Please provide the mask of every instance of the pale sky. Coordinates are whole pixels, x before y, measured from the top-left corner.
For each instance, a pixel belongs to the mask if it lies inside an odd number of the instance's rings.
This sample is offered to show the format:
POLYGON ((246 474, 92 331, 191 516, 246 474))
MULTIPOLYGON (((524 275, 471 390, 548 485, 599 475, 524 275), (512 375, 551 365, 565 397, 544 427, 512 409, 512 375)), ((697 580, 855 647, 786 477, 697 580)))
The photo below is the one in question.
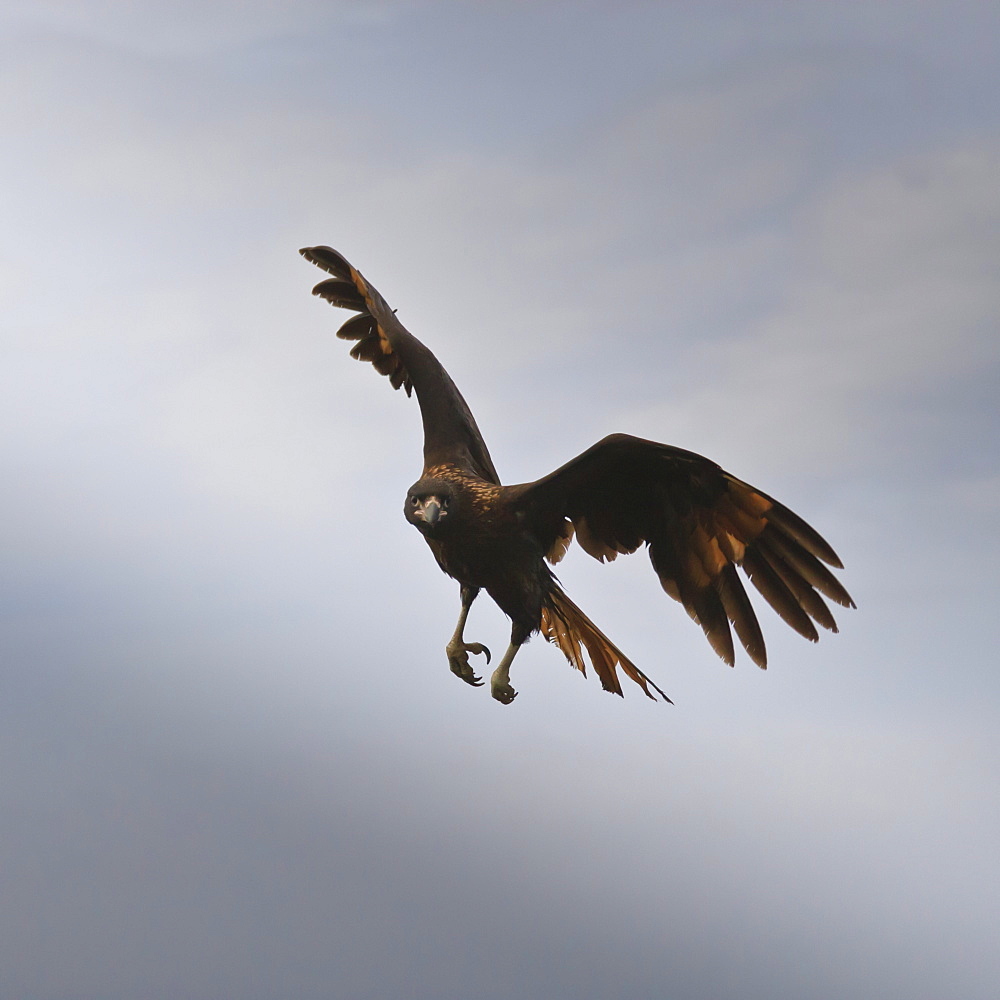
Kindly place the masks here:
MULTIPOLYGON (((290 998, 797 1000, 992 1000, 1000 974, 1000 840, 997 633, 1000 490, 1000 8, 988 3, 277 3, 30 0, 0 12, 0 285, 1 523, 0 994, 26 1000, 290 998), (419 411, 333 337, 345 316, 308 295, 319 275, 295 251, 319 242, 344 252, 446 365, 472 407, 506 483, 541 477, 609 432, 625 431, 702 452, 807 517, 838 549, 858 611, 837 613, 842 632, 811 646, 762 609, 771 665, 725 667, 639 555, 601 567, 575 546, 558 570, 567 592, 677 704, 609 696, 538 638, 514 662, 518 701, 506 708, 451 676, 443 651, 458 612, 458 591, 401 515, 405 489, 420 473, 419 411)), ((502 651, 509 624, 483 597, 466 634, 502 651)))

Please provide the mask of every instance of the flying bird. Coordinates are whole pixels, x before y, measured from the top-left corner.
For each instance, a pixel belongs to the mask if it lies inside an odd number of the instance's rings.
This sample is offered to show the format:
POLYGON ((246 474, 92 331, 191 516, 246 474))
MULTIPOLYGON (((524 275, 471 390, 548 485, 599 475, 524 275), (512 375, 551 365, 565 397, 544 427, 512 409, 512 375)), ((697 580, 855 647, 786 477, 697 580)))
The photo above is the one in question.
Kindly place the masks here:
POLYGON ((517 696, 510 682, 510 667, 521 646, 536 632, 558 646, 571 665, 585 674, 587 658, 605 690, 622 696, 618 668, 651 698, 670 700, 567 596, 549 566, 562 559, 574 537, 585 552, 604 563, 645 546, 662 588, 700 625, 713 649, 729 665, 736 663, 732 630, 753 662, 765 669, 766 651, 759 623, 738 572, 738 567, 783 620, 808 640, 818 641, 817 624, 835 633, 838 629, 824 597, 844 607, 855 607, 853 600, 827 567, 843 568, 831 546, 805 521, 770 496, 727 473, 713 461, 689 451, 624 434, 609 435, 549 475, 530 483, 503 486, 471 411, 449 375, 431 351, 407 331, 376 289, 340 253, 324 245, 300 250, 302 256, 333 276, 317 284, 312 292, 333 305, 357 313, 342 325, 336 336, 355 342, 351 356, 372 364, 394 387, 417 395, 423 426, 423 472, 405 496, 404 516, 423 535, 441 569, 460 584, 461 614, 445 650, 451 671, 471 686, 483 684, 470 663, 470 654, 491 657, 488 647, 463 637, 470 606, 483 589, 512 621, 510 643, 491 677, 491 697, 507 705, 517 696))

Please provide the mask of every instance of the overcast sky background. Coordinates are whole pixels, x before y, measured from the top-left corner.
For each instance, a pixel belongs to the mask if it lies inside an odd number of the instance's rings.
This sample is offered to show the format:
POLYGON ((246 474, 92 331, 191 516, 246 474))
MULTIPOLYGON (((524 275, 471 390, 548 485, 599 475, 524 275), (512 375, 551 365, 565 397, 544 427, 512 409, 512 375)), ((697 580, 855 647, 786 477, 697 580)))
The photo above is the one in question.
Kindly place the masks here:
MULTIPOLYGON (((1000 7, 986 3, 320 3, 13 0, 0 13, 0 303, 2 307, 0 649, 0 994, 25 1000, 386 997, 728 1000, 993 998, 1000 973, 997 620, 1000 495, 1000 7), (609 697, 538 639, 516 661, 517 703, 505 708, 450 676, 443 650, 458 611, 457 592, 400 513, 405 490, 421 470, 418 410, 332 336, 344 316, 308 295, 319 275, 295 251, 318 242, 344 251, 445 363, 474 410, 505 482, 538 478, 611 431, 627 431, 703 452, 805 515, 839 550, 858 607, 814 647, 762 613, 771 667, 723 666, 678 606, 664 597, 643 555, 602 567, 574 548, 559 571, 569 594, 677 703, 609 697)), ((475 606, 467 635, 503 650, 507 622, 485 599, 475 606)))

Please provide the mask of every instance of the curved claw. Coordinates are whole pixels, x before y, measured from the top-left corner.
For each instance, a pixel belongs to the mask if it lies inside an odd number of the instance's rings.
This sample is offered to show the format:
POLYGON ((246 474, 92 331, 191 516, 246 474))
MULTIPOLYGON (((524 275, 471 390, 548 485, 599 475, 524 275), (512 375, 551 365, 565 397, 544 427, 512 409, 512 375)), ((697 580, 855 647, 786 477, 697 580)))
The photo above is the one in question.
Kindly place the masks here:
POLYGON ((483 654, 485 655, 487 666, 490 662, 491 658, 491 653, 488 647, 480 643, 477 642, 464 645, 466 650, 476 655, 483 654))
POLYGON ((490 659, 490 650, 480 643, 461 643, 459 644, 449 644, 446 650, 451 671, 462 680, 472 686, 481 686, 484 682, 474 671, 469 662, 469 653, 476 655, 484 653, 488 664, 490 659))
POLYGON ((480 676, 475 673, 467 662, 463 663, 452 660, 450 663, 450 668, 453 673, 461 679, 472 686, 482 686, 484 682, 480 676))
POLYGON ((491 684, 491 694, 493 698, 506 705, 511 703, 517 697, 517 693, 509 683, 504 685, 491 684))

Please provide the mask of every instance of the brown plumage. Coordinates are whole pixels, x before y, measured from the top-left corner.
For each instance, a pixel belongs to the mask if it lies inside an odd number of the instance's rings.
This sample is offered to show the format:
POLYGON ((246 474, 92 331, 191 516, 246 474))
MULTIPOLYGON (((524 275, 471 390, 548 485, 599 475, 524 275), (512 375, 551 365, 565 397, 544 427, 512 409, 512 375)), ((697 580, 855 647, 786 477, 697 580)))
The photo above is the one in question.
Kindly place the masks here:
POLYGON ((483 588, 512 620, 511 642, 491 680, 492 697, 508 704, 516 695, 509 681, 509 668, 520 646, 537 631, 560 648, 572 666, 586 673, 584 651, 606 690, 622 695, 618 667, 649 696, 671 700, 602 633, 567 596, 545 562, 558 563, 575 537, 586 553, 603 562, 646 546, 662 588, 701 626, 712 647, 728 665, 736 663, 732 631, 755 664, 766 668, 766 649, 757 617, 738 573, 739 566, 767 602, 794 629, 812 642, 818 639, 816 624, 836 633, 836 623, 823 597, 847 608, 855 603, 826 566, 843 567, 833 550, 817 532, 786 507, 696 453, 623 434, 611 434, 551 474, 531 483, 503 487, 468 405, 434 355, 404 328, 376 290, 337 251, 322 246, 300 250, 305 258, 333 275, 312 290, 332 304, 359 313, 342 325, 337 336, 356 342, 351 356, 370 363, 396 387, 417 394, 424 428, 424 469, 420 480, 408 491, 404 514, 426 539, 441 569, 460 582, 462 611, 446 651, 452 671, 473 686, 482 683, 469 664, 469 653, 490 655, 485 646, 463 640, 469 606, 483 588))

